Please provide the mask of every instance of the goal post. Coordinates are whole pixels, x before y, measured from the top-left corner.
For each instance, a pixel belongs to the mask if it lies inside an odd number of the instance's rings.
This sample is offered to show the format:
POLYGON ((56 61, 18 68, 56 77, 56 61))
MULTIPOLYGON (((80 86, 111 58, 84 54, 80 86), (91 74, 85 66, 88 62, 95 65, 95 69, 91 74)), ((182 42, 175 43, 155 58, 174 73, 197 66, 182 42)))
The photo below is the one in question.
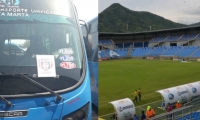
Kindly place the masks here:
POLYGON ((173 55, 161 55, 160 58, 160 60, 169 60, 178 61, 178 57, 173 55))

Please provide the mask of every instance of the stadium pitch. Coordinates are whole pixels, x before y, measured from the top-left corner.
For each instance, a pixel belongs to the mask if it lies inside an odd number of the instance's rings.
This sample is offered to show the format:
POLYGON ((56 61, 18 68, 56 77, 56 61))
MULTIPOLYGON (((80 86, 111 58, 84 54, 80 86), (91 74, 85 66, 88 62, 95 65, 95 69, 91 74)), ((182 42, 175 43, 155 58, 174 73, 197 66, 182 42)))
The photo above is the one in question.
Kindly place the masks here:
MULTIPOLYGON (((146 110, 146 106, 150 104, 154 108, 156 109, 156 113, 166 112, 155 108, 160 106, 161 95, 155 91, 175 86, 198 81, 200 80, 200 62, 192 62, 189 64, 184 64, 180 62, 166 61, 155 60, 133 59, 121 59, 117 60, 111 60, 99 62, 99 94, 98 92, 99 98, 99 111, 98 115, 100 116, 112 113, 115 111, 112 105, 107 102, 125 98, 129 98, 133 100, 134 96, 133 96, 135 89, 141 88, 142 92, 142 101, 134 102, 135 106, 137 107, 136 111, 140 116, 141 110, 146 110)), ((108 116, 103 116, 104 119, 108 118, 108 116)))

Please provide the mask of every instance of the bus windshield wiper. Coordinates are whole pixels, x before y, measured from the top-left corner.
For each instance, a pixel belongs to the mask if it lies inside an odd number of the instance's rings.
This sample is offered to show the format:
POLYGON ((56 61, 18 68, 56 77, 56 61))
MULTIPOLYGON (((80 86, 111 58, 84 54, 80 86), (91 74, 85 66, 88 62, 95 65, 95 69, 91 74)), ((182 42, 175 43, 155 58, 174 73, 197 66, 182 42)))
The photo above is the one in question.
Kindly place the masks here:
MULTIPOLYGON (((62 98, 59 94, 56 93, 52 90, 41 84, 26 76, 27 75, 29 74, 25 73, 21 73, 11 74, 6 74, 2 72, 1 71, 0 76, 18 76, 22 78, 22 79, 27 81, 32 84, 41 88, 49 92, 57 97, 56 100, 60 101, 62 98)), ((4 98, 1 96, 0 95, 0 99, 4 100, 6 103, 6 104, 10 105, 9 101, 8 101, 4 98)))
MULTIPOLYGON (((58 100, 58 101, 62 99, 62 97, 58 94, 56 93, 52 90, 46 87, 39 83, 28 77, 23 74, 18 74, 21 76, 23 76, 21 77, 26 79, 23 79, 33 84, 34 85, 35 85, 49 92, 57 97, 56 100, 58 100)), ((17 74, 16 73, 16 75, 17 75, 17 74)))
POLYGON ((4 98, 5 97, 0 96, 0 99, 4 101, 8 107, 12 106, 13 104, 9 101, 4 98))

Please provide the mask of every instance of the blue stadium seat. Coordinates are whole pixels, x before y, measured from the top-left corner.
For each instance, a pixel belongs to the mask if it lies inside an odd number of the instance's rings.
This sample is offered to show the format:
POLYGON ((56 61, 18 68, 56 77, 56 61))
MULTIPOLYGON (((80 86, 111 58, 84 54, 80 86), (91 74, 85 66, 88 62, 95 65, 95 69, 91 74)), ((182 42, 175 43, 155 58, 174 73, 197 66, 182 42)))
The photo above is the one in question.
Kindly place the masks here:
POLYGON ((166 38, 166 36, 162 37, 155 37, 149 42, 163 42, 166 38))
POLYGON ((151 51, 152 51, 152 48, 150 47, 145 47, 143 48, 133 48, 131 52, 131 56, 134 57, 140 57, 144 56, 151 51))
POLYGON ((120 57, 126 57, 128 53, 128 49, 115 49, 117 50, 112 50, 115 51, 118 55, 119 53, 120 57))
MULTIPOLYGON (((192 113, 192 120, 196 120, 200 120, 200 112, 196 112, 192 113)), ((177 120, 191 120, 190 118, 190 114, 186 115, 182 118, 184 119, 180 118, 176 119, 177 120)))
POLYGON ((99 56, 102 58, 107 58, 103 51, 98 51, 99 56))
POLYGON ((154 51, 152 51, 147 55, 150 56, 157 57, 158 56, 167 49, 168 49, 168 47, 164 47, 160 46, 162 47, 156 47, 152 50, 154 51))
POLYGON ((179 35, 173 35, 175 36, 170 36, 165 40, 168 41, 178 41, 181 36, 179 35))
POLYGON ((98 40, 98 44, 103 45, 109 45, 113 44, 111 40, 98 40))
POLYGON ((123 48, 123 44, 122 43, 120 44, 114 44, 118 47, 116 48, 123 48))
POLYGON ((197 50, 198 48, 198 46, 184 46, 182 50, 176 54, 176 56, 181 57, 187 57, 197 50))
POLYGON ((182 49, 182 47, 180 46, 172 46, 170 47, 165 51, 161 54, 164 55, 173 55, 178 52, 178 51, 182 49))
POLYGON ((194 39, 196 40, 200 40, 200 34, 194 39))
POLYGON ((187 34, 183 35, 180 39, 182 41, 190 40, 194 40, 197 35, 198 34, 187 34))

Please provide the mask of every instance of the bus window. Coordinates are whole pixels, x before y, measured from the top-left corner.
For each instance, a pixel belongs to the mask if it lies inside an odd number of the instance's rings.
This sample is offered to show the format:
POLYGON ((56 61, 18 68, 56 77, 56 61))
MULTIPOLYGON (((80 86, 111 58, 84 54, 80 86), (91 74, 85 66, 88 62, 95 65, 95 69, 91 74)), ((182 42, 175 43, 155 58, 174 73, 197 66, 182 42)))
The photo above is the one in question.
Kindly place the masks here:
POLYGON ((23 47, 24 43, 26 43, 27 40, 21 39, 12 39, 10 40, 5 40, 3 49, 3 53, 7 55, 19 55, 20 56, 25 55, 26 49, 28 48, 23 47))

